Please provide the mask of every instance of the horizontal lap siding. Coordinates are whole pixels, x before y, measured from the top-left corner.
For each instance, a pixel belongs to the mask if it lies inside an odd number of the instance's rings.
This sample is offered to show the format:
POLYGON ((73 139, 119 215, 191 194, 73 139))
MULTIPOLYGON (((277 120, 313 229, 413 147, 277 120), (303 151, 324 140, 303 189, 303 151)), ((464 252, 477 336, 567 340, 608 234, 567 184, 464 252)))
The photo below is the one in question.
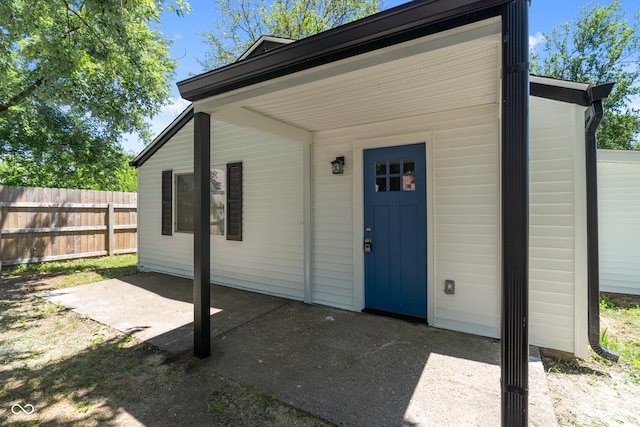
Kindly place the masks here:
POLYGON ((607 150, 600 150, 598 165, 599 199, 600 264, 600 287, 602 291, 632 294, 640 295, 640 152, 614 152, 607 150))
MULTIPOLYGON (((436 239, 443 254, 436 262, 435 271, 456 271, 457 284, 475 284, 457 289, 453 304, 444 304, 442 296, 436 296, 436 326, 497 336, 498 296, 498 220, 496 207, 498 179, 496 170, 498 138, 496 105, 490 104, 484 106, 440 113, 334 131, 318 132, 314 134, 313 167, 313 204, 314 208, 313 229, 313 302, 351 309, 361 309, 354 306, 353 190, 353 143, 357 140, 400 135, 433 133, 436 146, 441 148, 437 162, 441 187, 439 195, 440 223, 436 239), (345 174, 332 176, 329 162, 339 155, 346 156, 345 174), (459 210, 460 204, 473 205, 474 211, 468 212, 459 210), (474 264, 473 270, 469 268, 471 260, 474 264), (448 319, 457 321, 447 323, 448 319)), ((444 283, 435 282, 435 294, 442 293, 444 283)))
MULTIPOLYGON (((530 343, 571 352, 575 351, 574 329, 575 321, 574 315, 576 276, 576 217, 575 170, 576 142, 581 136, 576 134, 575 109, 572 105, 531 97, 530 149, 530 264, 529 269, 530 305, 530 343)), ((587 286, 581 283, 577 286, 587 286)))
POLYGON ((498 337, 499 293, 499 231, 498 143, 497 118, 491 118, 483 125, 465 128, 462 122, 459 128, 434 133, 433 170, 434 229, 435 233, 434 251, 435 267, 434 286, 436 302, 435 325, 452 329, 494 337, 498 337), (455 280, 455 295, 447 295, 443 292, 445 280, 455 280))
POLYGON ((229 162, 243 161, 243 240, 239 242, 225 240, 223 236, 213 236, 212 241, 212 278, 215 282, 260 292, 301 300, 303 296, 304 277, 303 240, 303 221, 302 172, 303 150, 301 145, 264 134, 213 120, 212 125, 212 165, 223 165, 229 162))
POLYGON ((312 271, 313 283, 313 302, 348 309, 354 309, 354 287, 353 278, 354 270, 353 247, 353 218, 352 150, 350 138, 324 138, 318 134, 314 139, 313 170, 313 267, 312 271), (341 175, 332 175, 330 162, 338 155, 346 156, 345 174, 341 175))
MULTIPOLYGON (((192 277, 193 267, 193 239, 191 234, 174 232, 171 236, 161 236, 161 174, 163 170, 173 170, 175 182, 175 173, 193 172, 193 120, 191 120, 138 169, 139 237, 139 266, 142 271, 155 271, 187 277, 192 277)), ((172 218, 175 224, 175 210, 172 218)))
MULTIPOLYGON (((302 299, 303 293, 302 152, 302 146, 250 130, 212 120, 211 129, 212 141, 211 166, 223 166, 230 162, 243 161, 243 241, 227 241, 224 236, 211 236, 211 276, 212 282, 295 299, 302 299)), ((140 183, 141 229, 140 265, 143 270, 151 270, 189 277, 193 275, 193 234, 173 232, 173 236, 160 236, 160 179, 162 170, 173 169, 174 174, 193 172, 193 124, 190 122, 150 158, 139 170, 140 183)))

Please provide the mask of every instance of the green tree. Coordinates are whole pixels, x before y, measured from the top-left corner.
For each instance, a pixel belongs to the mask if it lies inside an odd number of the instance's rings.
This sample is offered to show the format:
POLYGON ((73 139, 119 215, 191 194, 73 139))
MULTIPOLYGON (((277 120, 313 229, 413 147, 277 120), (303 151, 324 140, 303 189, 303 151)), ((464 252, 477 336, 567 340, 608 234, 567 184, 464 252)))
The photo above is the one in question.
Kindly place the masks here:
POLYGON ((215 30, 201 33, 210 47, 203 60, 199 61, 205 71, 225 65, 235 61, 262 35, 268 35, 298 40, 380 11, 380 0, 352 0, 336 1, 314 0, 274 0, 270 5, 264 0, 214 0, 220 17, 215 30))
POLYGON ((124 133, 136 133, 145 141, 150 141, 150 133, 146 118, 151 117, 170 99, 170 80, 177 64, 169 57, 168 40, 154 26, 165 9, 182 15, 190 7, 182 0, 125 0, 5 0, 0 3, 0 152, 0 182, 24 185, 51 185, 87 188, 113 189, 118 172, 126 157, 119 143, 124 133))
POLYGON ((0 185, 32 186, 62 188, 74 188, 119 191, 136 191, 136 173, 128 164, 133 156, 124 152, 123 148, 100 129, 100 122, 50 105, 31 100, 31 102, 22 102, 20 106, 10 108, 0 118, 0 139, 4 148, 0 156, 0 185))
POLYGON ((541 54, 532 53, 532 72, 547 76, 597 84, 616 82, 611 94, 604 102, 605 114, 597 135, 599 148, 620 149, 640 148, 637 138, 640 131, 640 111, 632 107, 633 97, 640 94, 640 37, 638 21, 640 14, 636 14, 632 23, 627 20, 618 0, 614 0, 610 5, 582 7, 576 20, 564 23, 545 35, 544 47, 541 54))

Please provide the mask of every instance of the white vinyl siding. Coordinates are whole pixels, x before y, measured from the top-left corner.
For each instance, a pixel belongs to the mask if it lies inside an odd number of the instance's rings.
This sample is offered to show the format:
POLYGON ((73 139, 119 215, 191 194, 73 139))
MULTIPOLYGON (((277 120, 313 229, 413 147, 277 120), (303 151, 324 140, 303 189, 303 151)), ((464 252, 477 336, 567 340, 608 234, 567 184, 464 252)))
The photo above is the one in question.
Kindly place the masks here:
POLYGON ((303 177, 302 173, 303 155, 302 145, 287 141, 251 130, 212 120, 212 164, 222 164, 239 161, 243 162, 243 238, 242 242, 228 241, 222 238, 212 238, 212 278, 214 282, 264 293, 302 300, 304 279, 303 240, 303 177))
POLYGON ((578 354, 585 350, 576 347, 576 333, 586 332, 586 315, 576 317, 576 300, 585 307, 579 307, 578 313, 586 311, 586 301, 578 301, 586 291, 586 243, 584 170, 584 127, 578 120, 582 117, 584 109, 573 105, 539 98, 531 97, 530 151, 530 244, 529 284, 530 343, 578 354))
POLYGON ((600 289, 604 291, 640 295, 640 151, 623 151, 599 150, 598 155, 599 236, 600 250, 600 289))
POLYGON ((435 266, 435 279, 434 284, 436 301, 435 326, 499 338, 499 224, 498 124, 495 118, 483 125, 436 132, 434 136, 433 171, 435 244, 434 248, 435 266), (455 294, 447 296, 444 292, 445 280, 455 280, 455 294))
MULTIPOLYGON (((211 236, 211 282, 301 300, 303 295, 302 152, 302 146, 254 131, 212 120, 211 125, 211 164, 215 166, 238 161, 243 161, 243 242, 228 241, 222 236, 211 236)), ((173 236, 160 236, 160 213, 161 170, 172 168, 174 174, 193 172, 193 122, 189 122, 161 148, 139 169, 140 217, 140 238, 139 263, 142 271, 156 271, 188 277, 193 276, 193 234, 174 232, 173 236)))
POLYGON ((390 144, 426 142, 419 135, 433 134, 435 159, 427 159, 428 169, 435 167, 441 173, 440 184, 437 195, 427 193, 427 197, 442 201, 450 200, 453 204, 436 211, 442 223, 440 230, 428 237, 440 249, 448 252, 437 259, 434 270, 428 273, 430 277, 438 277, 432 285, 435 300, 430 305, 436 313, 427 313, 435 319, 435 326, 492 336, 498 336, 499 271, 498 266, 498 234, 499 219, 496 204, 498 189, 497 165, 498 133, 497 105, 490 104, 478 107, 427 115, 334 131, 314 133, 313 170, 314 238, 313 243, 313 302, 357 310, 362 309, 362 298, 356 298, 363 285, 354 283, 360 277, 354 269, 354 255, 360 256, 361 246, 354 247, 354 208, 356 217, 361 214, 362 207, 354 207, 354 191, 362 192, 362 188, 354 188, 354 173, 361 174, 362 170, 354 171, 353 147, 354 141, 389 137, 390 144), (477 190, 470 182, 477 181, 477 174, 483 177, 485 203, 492 206, 469 212, 463 201, 465 192, 477 190), (330 161, 341 154, 346 157, 345 175, 331 175, 330 161), (446 221, 468 222, 463 232, 447 233, 446 221), (456 295, 444 296, 444 278, 456 279, 456 295), (454 200, 459 200, 458 206, 465 211, 463 216, 448 215, 448 211, 455 208, 454 200), (466 167, 476 162, 482 162, 483 173, 476 166, 466 167), (458 161, 452 158, 455 152, 464 153, 458 161), (448 180, 443 177, 448 173, 454 174, 448 180), (479 243, 477 234, 484 234, 479 243), (477 271, 481 276, 474 276, 477 271))
MULTIPOLYGON (((138 258, 139 268, 143 271, 155 271, 188 277, 192 277, 193 263, 193 243, 192 234, 173 231, 173 235, 161 236, 161 174, 163 170, 172 170, 172 185, 175 186, 175 178, 176 174, 193 172, 193 120, 191 120, 138 169, 138 200, 139 212, 138 227, 139 239, 138 258)), ((172 206, 173 211, 172 220, 172 230, 176 229, 175 200, 176 193, 174 187, 172 206)))
POLYGON ((312 199, 313 211, 313 264, 312 273, 313 293, 312 298, 313 302, 347 309, 354 309, 353 258, 353 237, 352 210, 353 190, 352 175, 353 169, 351 139, 342 137, 326 137, 319 133, 314 136, 313 155, 312 199), (333 175, 330 162, 340 155, 345 157, 345 168, 343 175, 333 175))

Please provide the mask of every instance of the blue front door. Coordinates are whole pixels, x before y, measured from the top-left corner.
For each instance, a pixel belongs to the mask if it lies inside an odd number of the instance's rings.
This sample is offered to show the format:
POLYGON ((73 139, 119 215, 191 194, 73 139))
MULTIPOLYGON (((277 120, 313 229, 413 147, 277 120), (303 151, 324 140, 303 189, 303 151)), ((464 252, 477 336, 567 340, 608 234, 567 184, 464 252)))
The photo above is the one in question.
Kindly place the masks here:
POLYGON ((426 265, 427 261, 426 216, 426 178, 425 143, 410 145, 364 150, 364 240, 363 245, 365 264, 365 308, 426 318, 426 265))

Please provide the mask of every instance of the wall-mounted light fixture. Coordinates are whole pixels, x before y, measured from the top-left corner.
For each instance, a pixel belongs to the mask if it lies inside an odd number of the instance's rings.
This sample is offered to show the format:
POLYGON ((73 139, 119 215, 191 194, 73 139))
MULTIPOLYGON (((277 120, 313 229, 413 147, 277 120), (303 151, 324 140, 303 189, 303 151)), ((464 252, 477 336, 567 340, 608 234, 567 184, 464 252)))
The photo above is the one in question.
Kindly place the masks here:
POLYGON ((343 174, 344 170, 345 159, 344 155, 339 157, 335 157, 337 158, 335 160, 330 162, 332 166, 332 170, 333 174, 343 174))

